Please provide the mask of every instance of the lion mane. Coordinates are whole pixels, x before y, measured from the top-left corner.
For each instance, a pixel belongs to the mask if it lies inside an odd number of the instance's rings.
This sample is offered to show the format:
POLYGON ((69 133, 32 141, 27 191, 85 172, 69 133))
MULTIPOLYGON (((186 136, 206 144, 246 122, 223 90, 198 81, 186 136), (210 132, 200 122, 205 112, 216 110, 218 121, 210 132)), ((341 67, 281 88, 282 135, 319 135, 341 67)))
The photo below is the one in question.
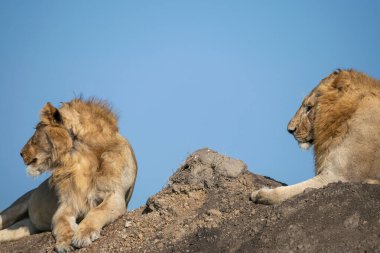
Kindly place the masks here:
POLYGON ((329 183, 340 181, 349 182, 380 183, 380 81, 370 77, 363 73, 353 70, 337 70, 325 78, 306 96, 297 112, 288 124, 288 131, 295 137, 301 148, 308 148, 314 145, 315 177, 303 182, 289 186, 284 186, 273 189, 262 189, 255 191, 251 194, 251 199, 257 203, 272 204, 281 202, 302 192, 307 188, 320 188, 329 183))
POLYGON ((116 116, 106 102, 92 98, 87 100, 76 98, 67 103, 63 103, 59 109, 48 103, 41 109, 40 120, 33 135, 23 148, 21 154, 29 174, 33 176, 37 176, 46 171, 51 171, 51 177, 38 187, 20 198, 0 215, 0 240, 6 240, 15 239, 41 231, 52 229, 56 242, 55 248, 57 252, 66 252, 72 250, 72 246, 78 248, 85 247, 100 236, 100 231, 103 226, 114 220, 125 212, 133 191, 137 172, 137 162, 133 151, 128 141, 119 134, 116 116), (21 219, 27 214, 27 218, 21 219))

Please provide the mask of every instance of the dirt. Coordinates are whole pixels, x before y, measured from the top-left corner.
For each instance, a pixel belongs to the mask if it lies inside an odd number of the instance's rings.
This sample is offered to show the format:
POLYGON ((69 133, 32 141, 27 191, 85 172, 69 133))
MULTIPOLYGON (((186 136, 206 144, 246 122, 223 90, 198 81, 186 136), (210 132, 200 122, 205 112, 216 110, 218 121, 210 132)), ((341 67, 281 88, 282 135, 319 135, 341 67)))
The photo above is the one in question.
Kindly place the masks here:
MULTIPOLYGON (((250 192, 261 187, 275 187, 283 184, 269 178, 253 174, 247 170, 247 166, 242 161, 226 157, 208 149, 201 149, 189 156, 184 163, 174 174, 165 188, 147 200, 146 205, 129 212, 103 229, 100 238, 87 248, 79 249, 75 252, 239 252, 380 252, 380 185, 341 183, 331 184, 322 189, 310 190, 278 205, 268 206, 252 203, 249 199, 250 192)), ((54 245, 54 238, 47 232, 0 244, 0 252, 52 252, 54 245)))

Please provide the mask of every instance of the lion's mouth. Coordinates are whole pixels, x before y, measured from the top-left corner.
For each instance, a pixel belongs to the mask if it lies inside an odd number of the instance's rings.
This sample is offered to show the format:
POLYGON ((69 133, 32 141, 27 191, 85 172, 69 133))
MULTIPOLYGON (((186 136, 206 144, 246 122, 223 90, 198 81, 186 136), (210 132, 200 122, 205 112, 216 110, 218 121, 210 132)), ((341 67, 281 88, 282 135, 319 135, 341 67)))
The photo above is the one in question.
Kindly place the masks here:
POLYGON ((312 135, 308 135, 298 134, 298 135, 294 133, 292 134, 295 139, 298 143, 308 143, 312 145, 314 143, 314 139, 312 135))
POLYGON ((27 167, 28 166, 35 164, 37 162, 37 158, 32 159, 31 161, 27 162, 26 163, 27 167))

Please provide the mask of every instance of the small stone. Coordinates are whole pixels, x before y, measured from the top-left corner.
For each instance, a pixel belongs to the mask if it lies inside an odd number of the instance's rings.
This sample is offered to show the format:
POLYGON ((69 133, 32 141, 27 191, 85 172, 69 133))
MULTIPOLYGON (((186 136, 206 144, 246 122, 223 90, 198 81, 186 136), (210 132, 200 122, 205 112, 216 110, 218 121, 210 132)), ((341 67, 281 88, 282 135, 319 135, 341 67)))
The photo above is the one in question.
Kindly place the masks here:
POLYGON ((128 228, 133 226, 133 222, 129 221, 126 221, 125 223, 125 227, 128 228))
POLYGON ((205 220, 206 222, 210 222, 214 220, 210 217, 206 217, 205 220))
POLYGON ((344 221, 344 227, 350 229, 355 229, 359 226, 360 218, 359 214, 357 213, 355 213, 344 221))
POLYGON ((140 233, 139 232, 138 237, 141 241, 143 239, 143 235, 140 233))
POLYGON ((207 214, 211 216, 221 217, 222 215, 222 214, 219 210, 215 209, 211 209, 207 211, 207 214))
POLYGON ((307 188, 303 191, 304 194, 305 192, 305 194, 310 192, 316 189, 312 188, 309 187, 307 188))
POLYGON ((173 184, 172 187, 172 191, 175 193, 179 194, 180 192, 180 188, 177 184, 173 184))

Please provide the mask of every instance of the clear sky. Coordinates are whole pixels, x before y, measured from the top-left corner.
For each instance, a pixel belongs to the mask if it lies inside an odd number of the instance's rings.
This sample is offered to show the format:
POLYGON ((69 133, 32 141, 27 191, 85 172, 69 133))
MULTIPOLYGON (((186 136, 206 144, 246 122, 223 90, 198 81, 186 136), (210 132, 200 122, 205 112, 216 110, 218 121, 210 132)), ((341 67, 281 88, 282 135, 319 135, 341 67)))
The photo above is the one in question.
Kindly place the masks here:
POLYGON ((59 107, 59 102, 68 101, 76 95, 95 96, 110 101, 120 117, 119 125, 121 132, 133 144, 139 163, 139 172, 135 189, 130 205, 132 209, 143 205, 148 197, 164 187, 169 177, 193 151, 203 147, 209 147, 221 153, 245 161, 252 172, 269 176, 290 185, 313 176, 313 155, 311 151, 301 151, 292 137, 286 130, 287 123, 295 112, 304 96, 324 77, 337 68, 354 68, 380 79, 380 2, 367 0, 353 1, 217 1, 198 0, 186 1, 38 1, 0 0, 0 111, 2 120, 0 126, 0 209, 4 208, 23 193, 37 186, 46 176, 35 178, 27 176, 19 151, 32 135, 42 106, 49 101, 59 107))

